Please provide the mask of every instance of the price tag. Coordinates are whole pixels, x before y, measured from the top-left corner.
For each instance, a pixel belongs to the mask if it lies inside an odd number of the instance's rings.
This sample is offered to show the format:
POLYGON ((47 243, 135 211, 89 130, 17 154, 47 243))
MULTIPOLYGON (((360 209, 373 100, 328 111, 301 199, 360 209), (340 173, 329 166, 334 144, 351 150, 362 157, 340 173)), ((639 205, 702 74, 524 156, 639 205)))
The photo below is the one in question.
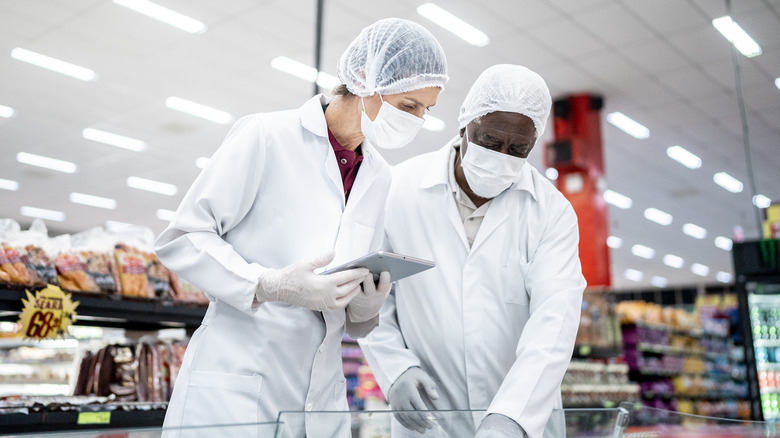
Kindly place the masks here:
POLYGON ((22 328, 22 332, 25 338, 41 340, 46 339, 55 339, 59 337, 64 337, 76 314, 75 310, 79 303, 71 301, 71 296, 56 286, 49 286, 33 294, 26 290, 27 299, 22 298, 23 308, 18 321, 22 328))
POLYGON ((110 424, 111 411, 100 412, 80 412, 77 420, 77 424, 110 424))

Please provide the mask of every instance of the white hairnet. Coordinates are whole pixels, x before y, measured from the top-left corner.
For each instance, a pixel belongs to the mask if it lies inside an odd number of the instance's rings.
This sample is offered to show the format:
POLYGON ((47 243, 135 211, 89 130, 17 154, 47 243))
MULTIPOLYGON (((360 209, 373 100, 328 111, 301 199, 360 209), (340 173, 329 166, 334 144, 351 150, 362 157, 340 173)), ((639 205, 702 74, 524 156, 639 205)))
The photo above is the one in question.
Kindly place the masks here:
POLYGON ((541 76, 527 68, 519 65, 501 64, 489 67, 478 77, 468 93, 461 107, 458 119, 459 128, 463 128, 473 120, 489 113, 498 111, 519 113, 528 117, 533 121, 536 131, 537 140, 542 136, 551 110, 552 100, 548 87, 541 76))
POLYGON ((395 18, 386 18, 378 21, 362 30, 342 55, 338 62, 338 77, 351 93, 360 96, 369 96, 376 92, 383 94, 394 94, 429 87, 443 87, 448 80, 446 59, 442 47, 432 34, 421 25, 407 20, 395 18))

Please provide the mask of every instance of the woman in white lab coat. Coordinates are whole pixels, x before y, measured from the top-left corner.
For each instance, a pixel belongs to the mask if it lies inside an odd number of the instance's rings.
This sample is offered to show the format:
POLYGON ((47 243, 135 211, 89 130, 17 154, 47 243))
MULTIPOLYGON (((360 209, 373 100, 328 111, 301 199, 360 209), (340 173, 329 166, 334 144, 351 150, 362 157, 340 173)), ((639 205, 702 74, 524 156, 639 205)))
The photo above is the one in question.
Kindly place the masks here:
MULTIPOLYGON (((385 19, 363 29, 339 60, 338 75, 344 85, 337 88, 332 99, 318 94, 295 110, 250 115, 239 120, 189 190, 169 226, 157 239, 156 252, 166 266, 205 291, 211 302, 201 325, 190 340, 166 415, 165 428, 276 421, 279 411, 328 411, 348 409, 341 360, 341 340, 344 329, 352 337, 362 337, 378 324, 378 312, 390 288, 390 277, 385 272, 376 286, 365 268, 328 275, 315 275, 323 268, 345 262, 379 248, 383 234, 383 208, 390 181, 390 169, 374 147, 398 148, 411 141, 423 124, 423 111, 434 105, 448 77, 444 52, 431 33, 416 23, 399 19, 385 19)), ((288 436, 337 436, 339 426, 307 421, 288 436)), ((204 430, 202 435, 223 436, 234 430, 236 436, 247 436, 248 429, 204 430)), ((196 433, 170 429, 169 435, 196 433)))

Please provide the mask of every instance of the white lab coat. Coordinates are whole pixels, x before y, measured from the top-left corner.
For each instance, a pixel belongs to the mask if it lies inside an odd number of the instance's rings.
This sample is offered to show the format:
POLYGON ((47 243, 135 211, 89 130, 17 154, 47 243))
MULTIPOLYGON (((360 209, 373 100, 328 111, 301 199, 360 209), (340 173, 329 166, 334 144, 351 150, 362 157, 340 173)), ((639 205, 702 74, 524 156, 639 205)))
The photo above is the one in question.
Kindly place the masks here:
MULTIPOLYGON (((437 382, 440 399, 433 402, 436 409, 485 410, 512 418, 533 438, 540 438, 553 407, 561 407, 560 384, 570 359, 579 322, 581 301, 585 284, 578 255, 578 230, 576 214, 570 204, 554 186, 528 163, 523 167, 521 180, 492 200, 471 249, 466 239, 464 228, 448 179, 448 163, 451 143, 440 150, 414 158, 395 167, 386 209, 386 236, 392 251, 435 261, 435 268, 399 281, 382 309, 379 327, 359 343, 384 394, 400 375, 411 366, 420 366, 437 382)), ((482 416, 443 424, 447 436, 472 436, 482 416)), ((413 435, 394 420, 393 436, 413 435)))
MULTIPOLYGON (((211 301, 202 323, 190 340, 165 418, 165 427, 276 421, 279 411, 348 410, 341 356, 341 343, 344 327, 352 337, 363 336, 377 324, 378 318, 359 325, 345 321, 345 310, 323 313, 277 302, 256 303, 255 284, 262 269, 280 268, 333 248, 337 252, 333 266, 382 247, 383 208, 391 176, 389 166, 367 141, 362 144, 363 160, 346 206, 339 168, 329 140, 323 109, 325 98, 317 95, 296 110, 250 115, 239 120, 185 196, 168 228, 157 238, 156 252, 167 267, 206 292, 211 301)), ((306 437, 337 437, 334 427, 308 422, 305 426, 306 437)), ((234 436, 247 436, 246 429, 236 429, 234 436)), ((289 432, 286 436, 303 436, 304 430, 289 432)), ((204 431, 202 436, 216 436, 214 429, 204 431)))

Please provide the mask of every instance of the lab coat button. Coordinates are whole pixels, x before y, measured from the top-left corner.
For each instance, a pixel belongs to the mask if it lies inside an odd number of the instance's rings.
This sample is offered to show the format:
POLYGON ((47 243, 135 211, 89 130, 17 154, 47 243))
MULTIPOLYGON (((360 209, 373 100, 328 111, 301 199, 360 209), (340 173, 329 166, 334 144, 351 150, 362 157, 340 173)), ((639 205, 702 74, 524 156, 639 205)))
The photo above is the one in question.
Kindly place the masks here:
POLYGON ((313 408, 312 404, 307 404, 306 409, 307 411, 311 411, 313 408))

